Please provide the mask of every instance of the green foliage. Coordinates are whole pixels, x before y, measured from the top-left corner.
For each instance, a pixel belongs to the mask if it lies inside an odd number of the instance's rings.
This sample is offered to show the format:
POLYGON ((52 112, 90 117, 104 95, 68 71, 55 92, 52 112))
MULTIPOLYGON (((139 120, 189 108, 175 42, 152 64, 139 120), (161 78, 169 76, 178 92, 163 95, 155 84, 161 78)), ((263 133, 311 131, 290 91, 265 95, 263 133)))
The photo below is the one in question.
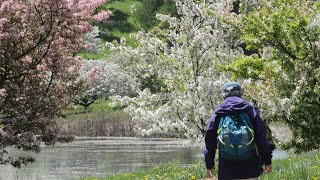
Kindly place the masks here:
POLYGON ((275 57, 281 62, 286 71, 290 71, 294 70, 294 64, 291 59, 301 61, 306 60, 310 54, 313 47, 312 42, 314 42, 316 37, 314 33, 309 31, 308 26, 313 18, 314 18, 319 9, 318 4, 312 4, 307 1, 284 0, 284 1, 277 0, 268 5, 266 3, 263 8, 257 13, 256 11, 252 12, 245 20, 246 25, 243 29, 243 35, 242 39, 248 44, 248 48, 253 47, 261 49, 264 47, 269 46, 273 47, 275 57))
POLYGON ((90 116, 90 113, 105 112, 112 112, 120 109, 120 105, 119 107, 112 107, 108 104, 112 101, 101 98, 97 100, 88 107, 86 108, 80 105, 76 105, 72 103, 71 102, 63 112, 63 114, 68 115, 77 114, 81 114, 81 116, 86 116, 86 115, 90 116))
POLYGON ((243 58, 238 58, 228 65, 224 67, 222 67, 223 70, 228 72, 231 73, 231 77, 232 79, 241 78, 246 79, 261 80, 262 78, 261 74, 264 73, 265 67, 265 59, 261 58, 254 57, 250 56, 247 56, 243 58))
MULTIPOLYGON (((320 33, 319 18, 320 6, 319 2, 303 0, 299 1, 293 0, 275 0, 266 3, 258 10, 252 11, 243 21, 242 38, 249 48, 259 49, 260 51, 264 50, 264 56, 266 63, 275 64, 281 68, 275 67, 267 77, 269 82, 274 84, 279 95, 278 99, 289 99, 291 104, 287 111, 286 115, 281 117, 288 123, 293 132, 294 139, 286 147, 295 147, 297 152, 306 151, 319 148, 320 144, 319 132, 320 126, 320 99, 319 70, 320 64, 319 57, 320 53, 319 48, 319 42, 320 33)), ((236 76, 245 77, 251 77, 247 74, 242 72, 252 65, 244 63, 244 67, 239 66, 239 62, 235 62, 236 66, 242 69, 236 73, 232 73, 236 76)))
POLYGON ((296 138, 284 147, 288 149, 292 147, 296 149, 297 153, 301 153, 302 152, 320 148, 320 133, 319 116, 320 98, 319 100, 320 95, 319 91, 309 94, 303 94, 299 100, 299 104, 295 107, 292 114, 291 119, 289 119, 289 124, 294 134, 296 138))

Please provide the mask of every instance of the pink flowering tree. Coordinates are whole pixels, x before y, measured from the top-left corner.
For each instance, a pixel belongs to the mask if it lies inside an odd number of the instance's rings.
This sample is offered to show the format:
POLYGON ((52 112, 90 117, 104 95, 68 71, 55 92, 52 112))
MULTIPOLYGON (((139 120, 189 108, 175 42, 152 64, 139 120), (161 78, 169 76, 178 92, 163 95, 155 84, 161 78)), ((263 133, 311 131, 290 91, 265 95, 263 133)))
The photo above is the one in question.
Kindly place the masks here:
POLYGON ((57 130, 54 129, 55 123, 52 119, 66 105, 68 95, 78 87, 73 82, 78 74, 78 70, 81 65, 81 58, 74 55, 84 47, 82 36, 91 30, 90 21, 97 20, 101 20, 109 16, 110 12, 104 11, 94 15, 96 8, 102 5, 106 1, 102 0, 91 1, 93 0, 31 0, 27 1, 23 0, 0 0, 0 164, 11 164, 19 168, 23 164, 34 161, 33 157, 18 157, 12 156, 6 150, 7 147, 13 147, 23 150, 40 152, 40 141, 51 144, 58 140, 57 130))

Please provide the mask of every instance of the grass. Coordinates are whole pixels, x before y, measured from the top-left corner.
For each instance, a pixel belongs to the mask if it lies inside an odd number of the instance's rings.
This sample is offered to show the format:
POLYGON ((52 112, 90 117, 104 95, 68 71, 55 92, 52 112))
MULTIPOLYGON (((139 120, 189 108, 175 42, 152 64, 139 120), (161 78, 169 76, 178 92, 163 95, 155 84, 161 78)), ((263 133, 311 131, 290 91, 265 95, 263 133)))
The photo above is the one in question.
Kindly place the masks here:
MULTIPOLYGON (((282 180, 313 180, 320 179, 320 151, 315 152, 298 156, 292 156, 288 159, 281 160, 277 160, 273 161, 273 171, 272 173, 260 176, 259 180, 273 180, 277 179, 282 180)), ((113 175, 100 178, 95 177, 87 178, 83 180, 93 180, 97 179, 106 180, 166 180, 192 180, 201 179, 205 178, 205 167, 203 161, 186 168, 180 167, 179 162, 172 162, 166 165, 161 165, 149 170, 142 171, 138 172, 128 173, 113 175)))
POLYGON ((86 109, 82 106, 80 105, 76 105, 72 103, 68 105, 66 109, 62 112, 67 115, 77 114, 81 114, 82 116, 86 114, 90 115, 91 113, 102 112, 112 112, 116 110, 118 110, 113 108, 109 105, 110 100, 106 100, 102 98, 97 100, 86 109))
MULTIPOLYGON (((101 52, 95 53, 89 53, 83 52, 76 54, 78 55, 85 59, 92 60, 104 59, 108 59, 109 49, 105 48, 107 49, 102 50, 101 52)), ((102 43, 105 44, 105 43, 106 42, 102 43)))
MULTIPOLYGON (((107 9, 112 10, 113 14, 106 22, 99 22, 93 23, 94 26, 98 26, 100 31, 110 34, 106 37, 102 38, 103 44, 110 42, 114 40, 119 40, 123 37, 126 38, 126 42, 128 46, 135 47, 136 45, 136 41, 130 37, 130 34, 138 32, 141 28, 140 23, 136 19, 134 15, 130 11, 130 6, 134 4, 138 9, 142 4, 140 0, 117 0, 113 1, 109 1, 98 9, 105 10, 107 9)), ((105 48, 104 50, 95 54, 93 53, 79 53, 78 55, 86 59, 107 59, 110 52, 108 48, 105 48)))
POLYGON ((102 178, 86 178, 83 180, 92 180, 96 179, 111 180, 134 180, 138 179, 145 180, 151 180, 155 179, 160 180, 180 180, 189 179, 187 180, 195 179, 205 176, 204 171, 204 167, 203 163, 198 163, 187 168, 180 167, 178 162, 172 162, 166 165, 161 165, 147 171, 143 171, 131 173, 126 173, 117 175, 113 175, 102 178))
POLYGON ((298 156, 292 156, 289 158, 285 160, 278 160, 274 161, 273 166, 273 168, 274 172, 270 174, 265 175, 261 177, 261 180, 266 180, 283 179, 287 180, 296 179, 302 180, 307 179, 314 179, 312 180, 320 179, 320 151, 318 151, 313 153, 305 154, 298 156))
POLYGON ((106 4, 107 7, 113 11, 113 15, 110 19, 108 23, 99 23, 97 24, 99 27, 101 31, 109 32, 117 39, 124 37, 127 39, 127 45, 131 46, 135 46, 135 41, 129 37, 131 33, 135 33, 141 29, 141 27, 139 23, 135 18, 135 17, 130 11, 130 6, 134 4, 135 4, 136 8, 138 8, 142 5, 141 1, 137 0, 120 0, 122 1, 117 1, 111 2, 106 4))

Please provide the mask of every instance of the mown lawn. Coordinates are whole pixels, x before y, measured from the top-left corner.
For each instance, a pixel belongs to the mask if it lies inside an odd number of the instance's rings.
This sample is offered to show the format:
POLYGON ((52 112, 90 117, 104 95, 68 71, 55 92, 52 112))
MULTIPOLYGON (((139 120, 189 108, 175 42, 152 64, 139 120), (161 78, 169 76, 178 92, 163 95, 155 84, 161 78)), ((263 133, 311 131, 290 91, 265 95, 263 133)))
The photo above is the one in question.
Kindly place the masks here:
MULTIPOLYGON (((277 160, 273 161, 273 172, 269 174, 260 176, 260 180, 315 180, 320 179, 320 150, 315 152, 298 156, 292 156, 288 159, 282 160, 277 160)), ((205 167, 203 161, 186 168, 180 167, 178 162, 172 162, 166 165, 161 165, 149 170, 137 172, 120 174, 103 177, 96 177, 84 178, 84 180, 95 180, 99 179, 108 180, 192 180, 201 179, 205 178, 205 167)))

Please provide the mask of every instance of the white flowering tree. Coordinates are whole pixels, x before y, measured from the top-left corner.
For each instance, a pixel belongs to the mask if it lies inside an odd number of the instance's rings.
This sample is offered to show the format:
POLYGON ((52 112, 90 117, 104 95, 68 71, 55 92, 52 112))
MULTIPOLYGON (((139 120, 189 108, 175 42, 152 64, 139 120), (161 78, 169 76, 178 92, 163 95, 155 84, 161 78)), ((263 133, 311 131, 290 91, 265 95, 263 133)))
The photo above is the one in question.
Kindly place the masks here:
POLYGON ((101 40, 99 37, 99 32, 100 32, 98 27, 97 26, 93 26, 92 31, 89 32, 84 35, 83 40, 86 45, 85 52, 93 53, 97 53, 103 50, 102 38, 101 40))
POLYGON ((116 96, 125 97, 123 96, 133 97, 137 95, 137 91, 139 87, 139 85, 136 80, 135 77, 131 77, 127 74, 117 65, 113 63, 106 60, 85 60, 82 65, 79 72, 80 76, 77 80, 87 82, 86 87, 84 91, 72 97, 71 101, 75 103, 83 106, 86 108, 96 100, 100 98, 104 98, 107 99, 111 96, 116 96))
POLYGON ((138 131, 145 135, 155 134, 164 132, 168 134, 195 139, 201 139, 205 131, 209 118, 221 100, 219 96, 219 89, 226 80, 227 76, 219 70, 220 66, 225 65, 231 60, 240 55, 240 52, 234 48, 237 43, 236 32, 234 27, 225 22, 230 21, 237 20, 237 16, 230 12, 232 8, 232 2, 227 0, 216 1, 210 0, 205 2, 197 3, 191 0, 176 1, 179 18, 171 17, 163 15, 157 15, 158 19, 168 24, 169 28, 154 30, 152 33, 142 32, 137 33, 135 37, 139 45, 135 48, 124 46, 124 42, 109 44, 114 59, 135 77, 142 78, 152 77, 158 81, 158 91, 153 91, 149 88, 142 90, 137 97, 120 101, 128 106, 124 109, 128 111, 136 122, 138 131))

